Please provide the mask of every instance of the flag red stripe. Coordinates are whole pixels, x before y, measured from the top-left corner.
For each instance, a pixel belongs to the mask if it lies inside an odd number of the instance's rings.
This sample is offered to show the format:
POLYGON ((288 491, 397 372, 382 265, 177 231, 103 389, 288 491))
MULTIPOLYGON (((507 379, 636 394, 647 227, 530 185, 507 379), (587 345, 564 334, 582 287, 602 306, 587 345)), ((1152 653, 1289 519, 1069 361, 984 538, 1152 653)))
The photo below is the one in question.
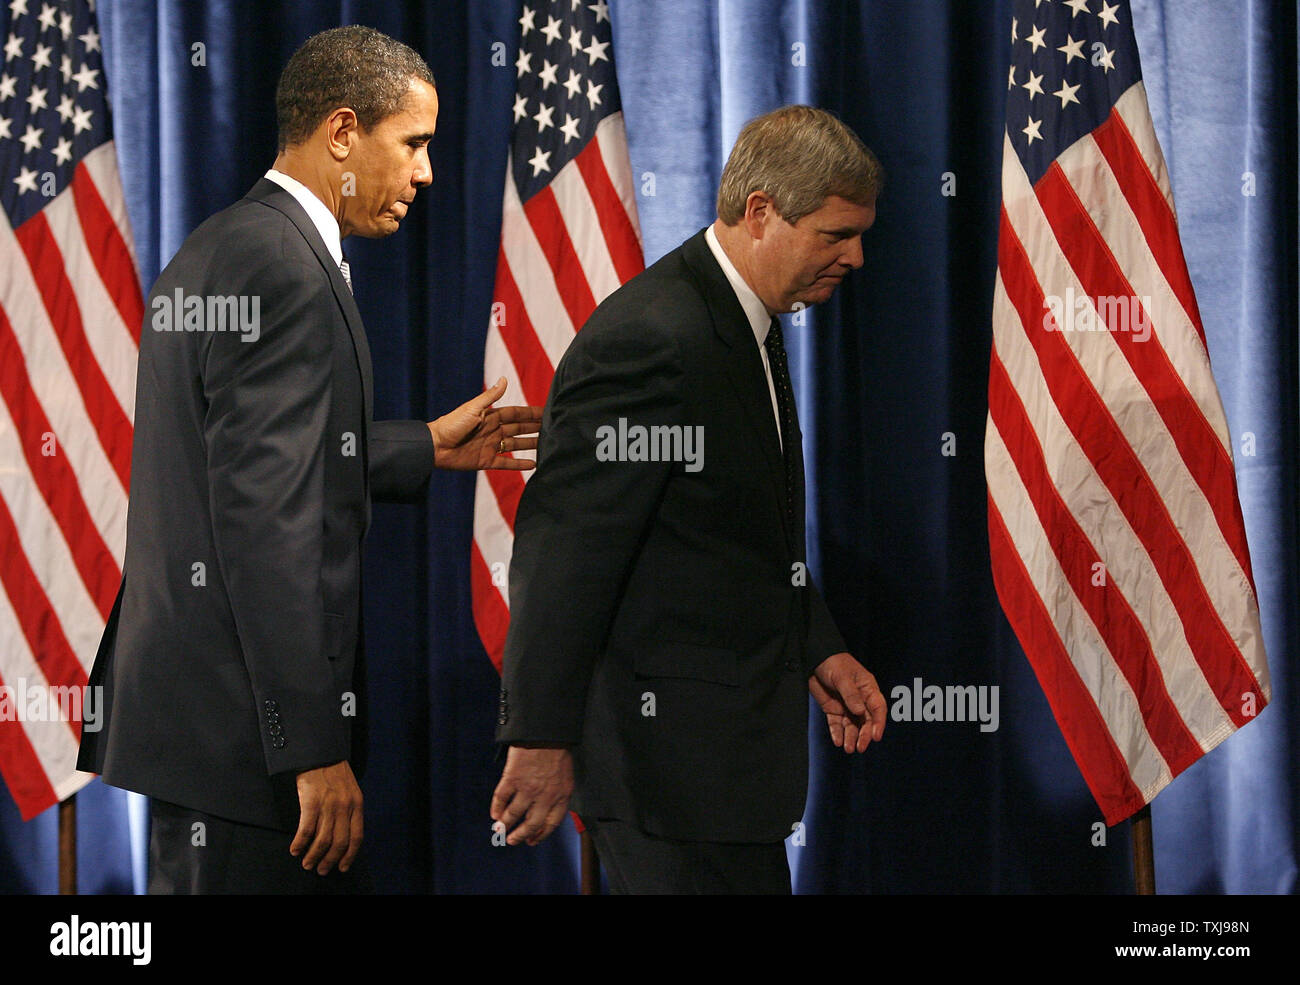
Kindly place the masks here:
MULTIPOLYGON (((23 820, 28 821, 58 801, 57 795, 46 774, 43 766, 23 727, 23 722, 0 717, 0 774, 18 807, 23 820)), ((0 686, 6 682, 0 677, 0 686)))
POLYGON ((505 314, 499 325, 500 334, 517 372, 528 405, 542 406, 545 402, 554 370, 532 326, 503 249, 499 253, 494 300, 504 303, 505 314))
POLYGON ((482 556, 477 542, 472 544, 471 563, 471 581, 474 621, 488 656, 500 674, 502 666, 504 650, 509 620, 509 611, 497 587, 492 584, 490 571, 482 556))
POLYGON ((626 209, 610 179, 597 140, 593 139, 575 158, 594 205, 600 227, 620 282, 626 282, 644 269, 644 262, 639 241, 626 209))
POLYGON ((82 397, 88 418, 124 489, 128 488, 132 439, 132 427, 102 371, 87 340, 76 295, 65 269, 63 258, 43 213, 36 213, 14 232, 26 256, 52 325, 82 397))
MULTIPOLYGON (((1206 496, 1221 531, 1254 589, 1254 583, 1232 463, 1215 433, 1154 334, 1140 342, 1128 331, 1110 332, 1161 416, 1191 474, 1206 496)), ((1036 193, 1057 241, 1089 297, 1123 297, 1135 300, 1135 292, 1059 166, 1054 163, 1036 187, 1036 193)))
POLYGON ((560 297, 576 331, 584 324, 596 306, 585 272, 575 250, 551 186, 547 185, 535 194, 524 206, 524 212, 553 273, 560 297))
POLYGON ((1077 599, 1088 613, 1125 679, 1129 682, 1152 741, 1176 776, 1204 752, 1182 719, 1159 674, 1148 671, 1158 664, 1144 629, 1125 598, 1108 577, 1101 587, 1093 584, 1094 565, 1102 561, 1052 482, 1039 440, 996 350, 991 356, 988 399, 990 414, 1017 468, 1052 549, 1077 599))
POLYGON ((1010 299, 1037 354, 1051 395, 1063 418, 1142 542, 1184 625, 1190 647, 1224 709, 1239 727, 1247 720, 1241 713, 1240 696, 1246 690, 1261 694, 1253 676, 1209 600, 1194 561, 1145 470, 1060 332, 1042 330, 1044 298, 1028 259, 1003 208, 999 241, 999 267, 1010 299))
POLYGON ((138 346, 143 318, 143 301, 134 262, 119 229, 104 203, 83 161, 77 164, 70 187, 88 250, 102 281, 127 329, 138 346))
POLYGON ((991 497, 988 501, 990 554, 995 585, 1005 612, 1028 657, 1074 758, 1107 823, 1115 824, 1145 804, 1144 796, 1132 781, 1125 761, 1087 689, 1083 685, 991 497))
MULTIPOLYGON (((4 560, 0 567, 0 581, 37 665, 48 685, 84 687, 87 682, 87 675, 68 642, 62 626, 24 552, 15 522, 4 499, 0 497, 0 555, 4 560)), ((80 722, 70 722, 74 738, 80 740, 80 722)))
POLYGON ((502 516, 513 534, 514 524, 519 500, 526 485, 519 472, 504 470, 487 470, 485 474, 492 489, 502 516))
POLYGON ((34 480, 62 533, 78 571, 92 599, 106 620, 112 609, 121 575, 82 498, 78 482, 65 454, 56 446, 54 455, 41 454, 45 435, 54 433, 32 388, 23 357, 6 312, 0 308, 0 396, 8 408, 34 480))
POLYGON ((1179 240, 1176 220, 1163 193, 1158 186, 1117 108, 1093 133, 1094 140, 1110 167, 1143 232, 1147 245, 1198 334, 1204 348, 1206 339, 1194 291, 1179 240))

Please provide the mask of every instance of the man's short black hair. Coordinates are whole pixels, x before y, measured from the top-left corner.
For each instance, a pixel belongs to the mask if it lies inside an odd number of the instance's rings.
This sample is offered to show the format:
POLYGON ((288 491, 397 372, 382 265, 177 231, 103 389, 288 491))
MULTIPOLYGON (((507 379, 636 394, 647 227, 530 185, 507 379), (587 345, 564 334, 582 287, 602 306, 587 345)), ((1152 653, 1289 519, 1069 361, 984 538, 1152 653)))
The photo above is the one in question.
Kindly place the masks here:
POLYGON ((414 77, 435 86, 433 75, 423 58, 408 46, 370 27, 352 25, 327 30, 311 37, 291 56, 280 77, 276 93, 276 107, 279 151, 306 140, 333 110, 345 105, 355 111, 361 127, 368 129, 399 110, 414 77))

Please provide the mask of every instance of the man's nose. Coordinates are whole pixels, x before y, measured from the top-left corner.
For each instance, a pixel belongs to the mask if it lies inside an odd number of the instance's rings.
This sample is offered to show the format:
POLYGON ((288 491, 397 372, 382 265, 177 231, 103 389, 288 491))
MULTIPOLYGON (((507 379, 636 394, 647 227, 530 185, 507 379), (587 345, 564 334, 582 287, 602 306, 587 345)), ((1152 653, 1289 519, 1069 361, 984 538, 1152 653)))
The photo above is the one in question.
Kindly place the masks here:
POLYGON ((431 163, 428 156, 427 151, 422 151, 417 160, 415 169, 412 175, 412 184, 418 187, 427 186, 431 184, 433 179, 433 173, 431 163))
POLYGON ((852 269, 860 269, 864 262, 861 240, 861 236, 855 236, 846 241, 846 247, 840 258, 840 262, 852 269))

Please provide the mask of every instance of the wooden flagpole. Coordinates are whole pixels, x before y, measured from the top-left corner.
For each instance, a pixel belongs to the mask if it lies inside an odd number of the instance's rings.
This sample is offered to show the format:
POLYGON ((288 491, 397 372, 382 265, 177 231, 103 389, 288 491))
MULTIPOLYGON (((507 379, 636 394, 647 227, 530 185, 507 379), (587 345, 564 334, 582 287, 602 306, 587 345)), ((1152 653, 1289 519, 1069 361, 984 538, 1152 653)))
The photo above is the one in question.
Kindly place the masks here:
POLYGON ((59 895, 77 895, 76 820, 76 793, 58 804, 59 895))
POLYGON ((1132 845, 1135 894, 1140 895, 1155 895, 1155 878, 1150 804, 1146 804, 1130 819, 1132 845))
POLYGON ((600 895, 600 873, 599 862, 590 831, 584 828, 580 835, 581 867, 581 895, 600 895))

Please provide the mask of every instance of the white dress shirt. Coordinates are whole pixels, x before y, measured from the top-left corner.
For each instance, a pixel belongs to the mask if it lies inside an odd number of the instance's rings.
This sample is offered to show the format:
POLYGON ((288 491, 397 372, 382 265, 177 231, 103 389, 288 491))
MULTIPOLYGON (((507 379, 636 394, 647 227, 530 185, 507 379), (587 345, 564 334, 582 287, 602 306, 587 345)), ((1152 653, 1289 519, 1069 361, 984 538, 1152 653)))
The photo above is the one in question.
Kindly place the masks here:
POLYGON ((771 316, 760 298, 744 280, 722 248, 711 223, 705 234, 706 242, 732 287, 748 319, 755 337, 767 382, 779 441, 783 450, 779 412, 770 365, 765 343, 770 327, 771 316))
POLYGON ((304 185, 290 176, 272 168, 265 173, 264 177, 278 184, 291 194, 305 210, 320 234, 336 265, 340 265, 343 258, 339 223, 322 201, 304 185))

